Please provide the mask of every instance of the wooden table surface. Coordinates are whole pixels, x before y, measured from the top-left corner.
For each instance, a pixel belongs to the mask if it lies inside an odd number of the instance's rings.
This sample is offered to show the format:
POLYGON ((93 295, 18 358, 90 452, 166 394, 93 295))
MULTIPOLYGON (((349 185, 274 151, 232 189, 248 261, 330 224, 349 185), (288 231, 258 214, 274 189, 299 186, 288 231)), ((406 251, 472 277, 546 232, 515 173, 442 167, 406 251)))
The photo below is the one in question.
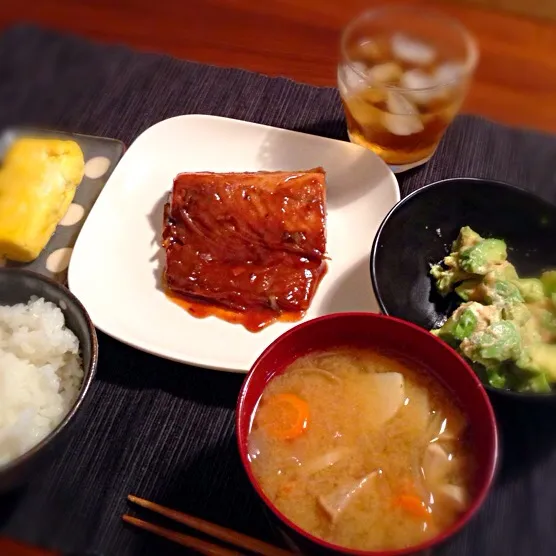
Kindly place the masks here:
MULTIPOLYGON (((4 2, 0 11, 0 28, 24 20, 64 30, 105 42, 124 43, 142 50, 163 52, 182 58, 219 65, 238 67, 273 75, 281 75, 315 85, 335 85, 335 70, 340 32, 346 23, 362 10, 381 3, 373 0, 34 0, 4 2)), ((475 81, 463 110, 510 124, 556 132, 556 22, 529 19, 505 12, 491 11, 457 1, 407 0, 414 4, 434 6, 460 19, 479 38, 481 58, 475 81)))
MULTIPOLYGON (((379 5, 375 0, 128 0, 27 0, 4 2, 0 13, 0 28, 24 20, 72 32, 106 42, 124 43, 142 50, 165 52, 181 58, 219 65, 239 67, 273 75, 281 75, 312 84, 334 86, 339 36, 342 28, 351 18, 369 6, 379 5)), ((530 19, 504 12, 490 11, 455 1, 408 0, 415 4, 435 6, 460 19, 478 38, 481 50, 481 59, 475 81, 464 109, 505 123, 556 132, 556 22, 530 19)))

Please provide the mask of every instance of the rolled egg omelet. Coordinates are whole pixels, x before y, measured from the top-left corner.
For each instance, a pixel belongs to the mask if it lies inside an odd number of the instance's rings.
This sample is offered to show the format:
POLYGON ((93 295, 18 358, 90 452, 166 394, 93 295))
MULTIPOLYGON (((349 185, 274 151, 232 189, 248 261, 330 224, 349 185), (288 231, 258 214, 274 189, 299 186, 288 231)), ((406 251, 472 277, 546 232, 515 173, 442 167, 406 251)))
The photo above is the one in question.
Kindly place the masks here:
POLYGON ((77 142, 66 140, 31 138, 23 138, 15 141, 7 152, 0 170, 0 256, 17 262, 30 262, 37 258, 48 242, 66 212, 74 197, 76 190, 84 175, 84 156, 77 142))

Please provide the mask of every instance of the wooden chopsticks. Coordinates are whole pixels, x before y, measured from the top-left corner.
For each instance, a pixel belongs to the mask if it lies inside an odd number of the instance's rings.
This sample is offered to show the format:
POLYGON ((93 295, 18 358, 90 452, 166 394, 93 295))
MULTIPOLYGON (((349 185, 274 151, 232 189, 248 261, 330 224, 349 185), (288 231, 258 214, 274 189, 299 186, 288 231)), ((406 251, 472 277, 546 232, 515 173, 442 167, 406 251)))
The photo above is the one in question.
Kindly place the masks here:
MULTIPOLYGON (((235 546, 265 556, 292 556, 292 552, 278 548, 259 540, 198 518, 191 516, 132 495, 128 495, 128 500, 131 502, 198 531, 235 546)), ((197 551, 202 554, 213 556, 243 556, 243 552, 238 552, 188 535, 176 532, 125 514, 121 518, 126 522, 197 551)))

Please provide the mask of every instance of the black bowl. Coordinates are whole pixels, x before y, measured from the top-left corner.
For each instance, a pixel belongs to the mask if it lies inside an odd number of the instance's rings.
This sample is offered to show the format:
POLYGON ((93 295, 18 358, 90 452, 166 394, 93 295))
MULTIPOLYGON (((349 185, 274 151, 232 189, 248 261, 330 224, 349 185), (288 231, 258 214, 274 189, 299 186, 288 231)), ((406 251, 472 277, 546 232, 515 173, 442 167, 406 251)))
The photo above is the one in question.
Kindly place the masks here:
POLYGON ((96 371, 98 356, 98 343, 95 329, 85 309, 76 297, 65 287, 39 274, 25 270, 1 268, 0 273, 0 305, 13 305, 17 303, 27 303, 32 296, 41 297, 58 305, 64 314, 66 326, 75 333, 79 341, 84 370, 84 377, 80 392, 72 408, 59 425, 45 438, 30 450, 4 466, 0 466, 0 493, 11 491, 21 486, 34 477, 49 463, 57 457, 62 456, 72 434, 77 428, 77 424, 87 400, 87 396, 96 371))
MULTIPOLYGON (((516 267, 520 276, 539 276, 542 271, 556 267, 556 206, 526 191, 504 183, 472 178, 455 178, 437 182, 424 187, 405 198, 393 208, 383 221, 374 240, 371 256, 371 275, 374 292, 383 313, 407 320, 427 329, 432 329, 442 324, 460 302, 455 295, 443 299, 436 291, 429 275, 430 265, 437 263, 447 254, 461 227, 468 225, 483 236, 504 239, 508 246, 508 258, 516 267)), ((513 393, 488 387, 491 391, 502 392, 522 398, 556 398, 552 395, 513 393)))

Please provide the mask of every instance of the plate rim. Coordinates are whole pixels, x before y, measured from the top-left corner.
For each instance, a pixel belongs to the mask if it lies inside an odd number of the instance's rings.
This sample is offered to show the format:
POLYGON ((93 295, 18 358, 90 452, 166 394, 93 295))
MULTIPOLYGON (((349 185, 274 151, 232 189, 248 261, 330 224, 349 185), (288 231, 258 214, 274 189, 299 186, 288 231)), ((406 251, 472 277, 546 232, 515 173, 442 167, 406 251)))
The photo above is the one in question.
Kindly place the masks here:
MULTIPOLYGON (((86 227, 90 217, 98 207, 98 202, 110 187, 111 182, 117 174, 118 168, 126 158, 133 153, 135 144, 144 136, 150 133, 155 129, 173 121, 179 121, 199 119, 209 119, 214 121, 229 122, 246 127, 254 127, 269 130, 276 130, 329 143, 348 144, 363 149, 376 159, 384 168, 389 178, 389 185, 395 201, 389 212, 400 202, 401 198, 400 186, 396 175, 391 169, 378 155, 367 149, 346 141, 270 125, 257 123, 239 119, 207 114, 194 113, 174 116, 161 120, 146 128, 134 139, 123 153, 91 210, 74 245, 74 253, 80 249, 82 232, 86 227)), ((172 362, 204 369, 241 374, 247 374, 250 369, 238 368, 232 364, 225 366, 212 360, 205 359, 201 361, 193 358, 186 359, 163 350, 157 350, 150 346, 110 331, 109 323, 97 322, 97 315, 90 315, 95 327, 103 333, 124 344, 143 352, 172 362)), ((77 296, 79 292, 74 292, 72 284, 73 269, 74 267, 71 258, 67 276, 68 289, 77 296)), ((303 317, 295 326, 304 322, 306 317, 303 317)), ((253 356, 255 361, 259 353, 253 356)), ((380 227, 379 223, 377 234, 380 227)))

